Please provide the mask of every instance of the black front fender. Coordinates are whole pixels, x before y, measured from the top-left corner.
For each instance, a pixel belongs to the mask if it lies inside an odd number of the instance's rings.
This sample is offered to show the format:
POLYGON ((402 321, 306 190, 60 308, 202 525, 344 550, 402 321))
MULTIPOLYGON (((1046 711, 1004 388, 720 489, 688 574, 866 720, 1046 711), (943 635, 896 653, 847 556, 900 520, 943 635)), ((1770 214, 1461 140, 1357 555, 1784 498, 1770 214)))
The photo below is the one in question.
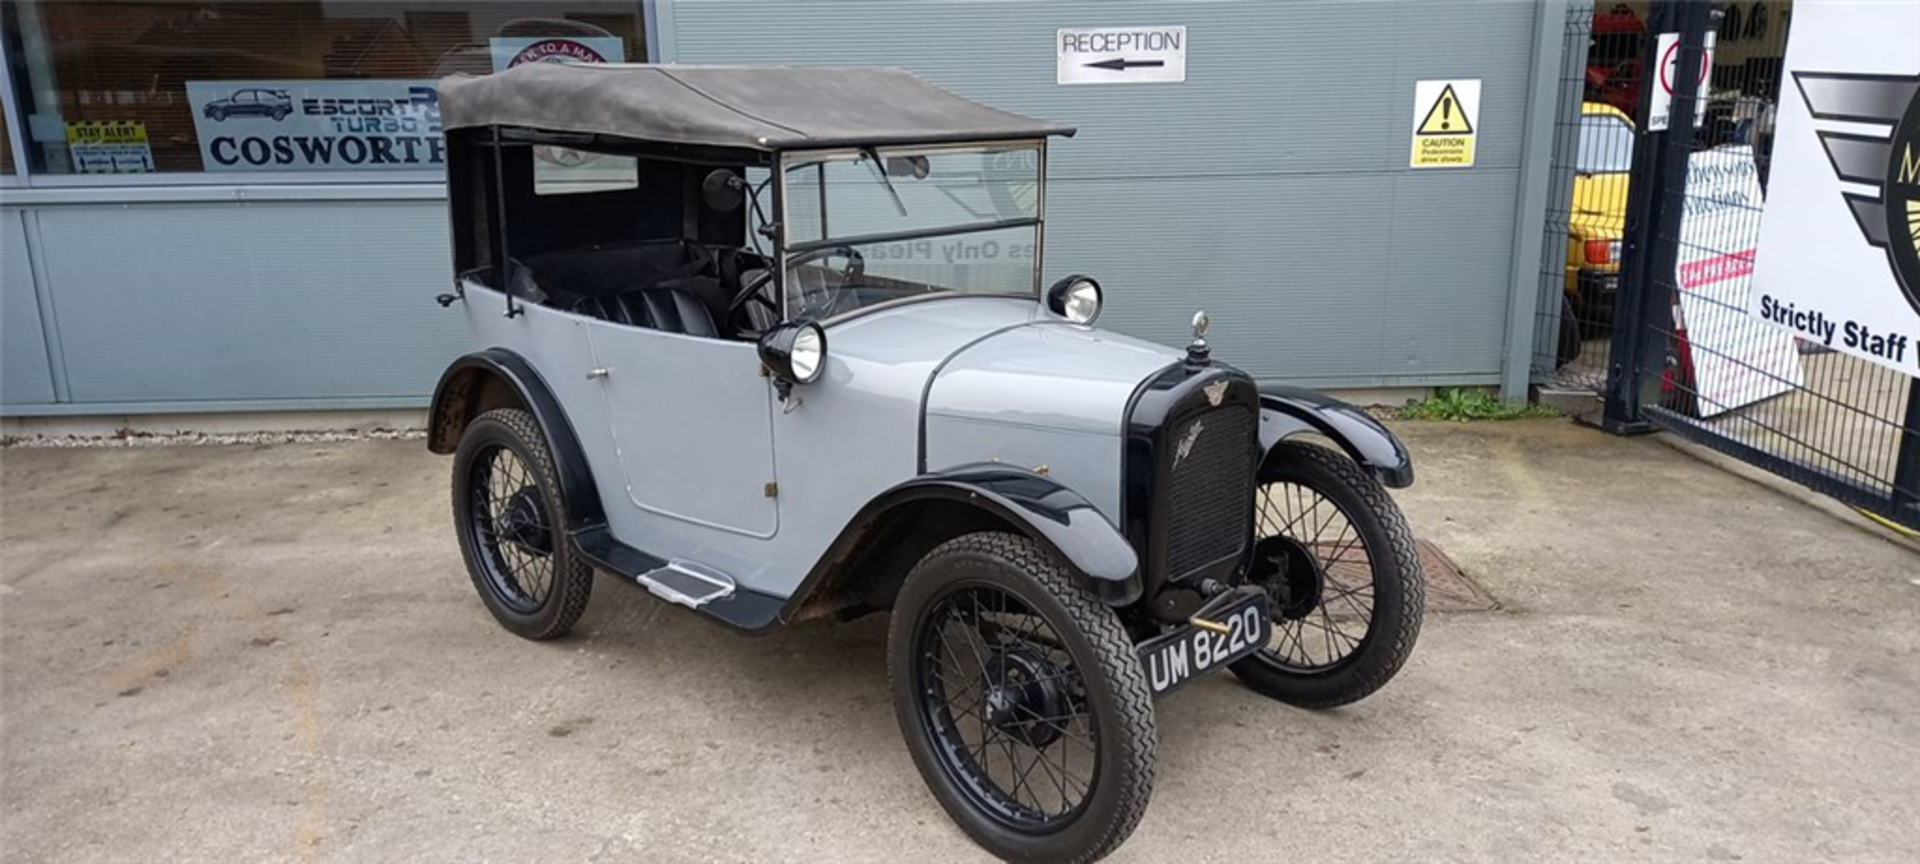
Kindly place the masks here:
POLYGON ((1109 606, 1125 606, 1138 600, 1143 591, 1137 554, 1121 533, 1084 497, 1048 477, 999 465, 982 465, 917 476, 887 490, 868 503, 852 519, 788 601, 782 620, 794 620, 816 595, 832 596, 843 586, 867 576, 895 583, 915 562, 896 558, 888 550, 889 529, 914 520, 922 504, 960 505, 1009 526, 1047 549, 1074 570, 1079 581, 1109 606), (877 568, 889 572, 864 574, 855 571, 874 569, 880 560, 888 563, 877 568))
POLYGON ((1356 407, 1309 389, 1277 386, 1261 386, 1260 442, 1264 454, 1284 439, 1305 432, 1318 433, 1332 440, 1360 465, 1374 473, 1383 485, 1393 488, 1412 486, 1414 474, 1409 453, 1396 436, 1377 421, 1356 407))
POLYGON ((486 411, 502 407, 520 407, 532 414, 547 442, 567 511, 568 531, 573 532, 605 526, 606 519, 598 491, 579 440, 547 384, 524 358, 505 348, 493 348, 459 357, 444 372, 435 390, 428 416, 428 447, 433 453, 453 453, 467 424, 486 411))

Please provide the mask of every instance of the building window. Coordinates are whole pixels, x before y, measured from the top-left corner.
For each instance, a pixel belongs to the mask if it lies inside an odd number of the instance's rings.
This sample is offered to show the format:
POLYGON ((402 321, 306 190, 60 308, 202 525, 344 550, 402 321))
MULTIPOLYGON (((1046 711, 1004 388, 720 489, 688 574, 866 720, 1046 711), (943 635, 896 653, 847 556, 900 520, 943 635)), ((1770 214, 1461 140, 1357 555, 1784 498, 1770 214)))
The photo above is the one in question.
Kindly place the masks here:
POLYGON ((27 163, 35 173, 102 175, 201 173, 239 180, 251 172, 301 173, 314 179, 421 178, 441 173, 444 154, 434 82, 456 72, 483 74, 527 62, 637 62, 646 59, 640 2, 446 0, 238 2, 230 0, 61 0, 17 0, 0 12, 12 68, 27 163))

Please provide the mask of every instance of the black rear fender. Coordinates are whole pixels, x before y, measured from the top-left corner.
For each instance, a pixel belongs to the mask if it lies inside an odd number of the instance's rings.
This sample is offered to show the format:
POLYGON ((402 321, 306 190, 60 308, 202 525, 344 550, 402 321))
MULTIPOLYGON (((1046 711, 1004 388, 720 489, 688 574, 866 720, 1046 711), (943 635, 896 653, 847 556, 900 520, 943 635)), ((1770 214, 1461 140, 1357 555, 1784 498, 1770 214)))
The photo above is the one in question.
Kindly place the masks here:
POLYGON ((1402 489, 1413 484, 1414 476, 1410 455, 1401 441, 1377 421, 1358 408, 1323 394, 1302 388, 1261 386, 1260 444, 1264 453, 1271 454, 1275 445, 1292 436, 1304 433, 1316 433, 1330 439, 1357 463, 1375 475, 1384 486, 1402 489))
POLYGON ((435 390, 428 416, 428 449, 437 454, 453 454, 467 425, 485 412, 499 408, 518 408, 530 412, 539 426, 552 453, 571 532, 603 526, 606 520, 597 489, 578 439, 549 387, 526 360, 508 349, 494 348, 464 356, 454 361, 443 374, 435 390))

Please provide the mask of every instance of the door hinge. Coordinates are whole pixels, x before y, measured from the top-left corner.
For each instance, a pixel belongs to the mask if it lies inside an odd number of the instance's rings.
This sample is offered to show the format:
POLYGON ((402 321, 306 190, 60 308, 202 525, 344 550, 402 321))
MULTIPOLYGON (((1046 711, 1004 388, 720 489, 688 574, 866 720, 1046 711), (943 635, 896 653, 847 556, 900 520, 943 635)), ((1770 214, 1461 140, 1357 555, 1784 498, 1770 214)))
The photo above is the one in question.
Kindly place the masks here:
POLYGON ((763 486, 764 497, 769 498, 776 498, 778 494, 779 488, 777 482, 768 482, 763 486))
POLYGON ((610 374, 608 369, 604 367, 596 367, 589 370, 586 374, 587 380, 598 380, 607 378, 610 374))

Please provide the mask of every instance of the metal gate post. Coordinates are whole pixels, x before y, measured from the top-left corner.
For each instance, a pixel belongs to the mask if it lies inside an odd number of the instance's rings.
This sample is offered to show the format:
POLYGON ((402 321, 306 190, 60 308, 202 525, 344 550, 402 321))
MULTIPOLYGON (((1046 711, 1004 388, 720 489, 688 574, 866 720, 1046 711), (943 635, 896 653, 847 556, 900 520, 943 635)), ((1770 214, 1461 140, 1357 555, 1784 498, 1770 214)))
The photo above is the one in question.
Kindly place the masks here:
MULTIPOLYGON (((1509 280, 1507 335, 1502 370, 1501 396, 1504 402, 1524 405, 1528 400, 1536 347, 1537 305, 1540 300, 1540 266, 1545 233, 1538 228, 1548 222, 1548 196, 1553 184, 1555 128, 1559 107, 1561 56, 1566 37, 1567 0, 1537 0, 1534 44, 1523 137, 1523 157, 1519 181, 1509 280)), ((1555 244, 1564 257, 1564 244, 1555 244)))
POLYGON ((1658 0, 1651 6, 1642 66, 1638 124, 1642 131, 1632 164, 1626 224, 1623 235, 1623 268, 1616 309, 1602 419, 1603 428, 1616 434, 1639 434, 1654 431, 1641 407, 1658 399, 1670 351, 1668 335, 1672 330, 1671 294, 1674 284, 1688 164, 1694 138, 1693 120, 1699 95, 1697 75, 1674 74, 1674 89, 1667 130, 1646 130, 1647 117, 1662 70, 1658 35, 1664 32, 1679 32, 1681 41, 1675 68, 1682 70, 1698 69, 1703 59, 1705 35, 1714 13, 1713 4, 1686 0, 1658 0))

